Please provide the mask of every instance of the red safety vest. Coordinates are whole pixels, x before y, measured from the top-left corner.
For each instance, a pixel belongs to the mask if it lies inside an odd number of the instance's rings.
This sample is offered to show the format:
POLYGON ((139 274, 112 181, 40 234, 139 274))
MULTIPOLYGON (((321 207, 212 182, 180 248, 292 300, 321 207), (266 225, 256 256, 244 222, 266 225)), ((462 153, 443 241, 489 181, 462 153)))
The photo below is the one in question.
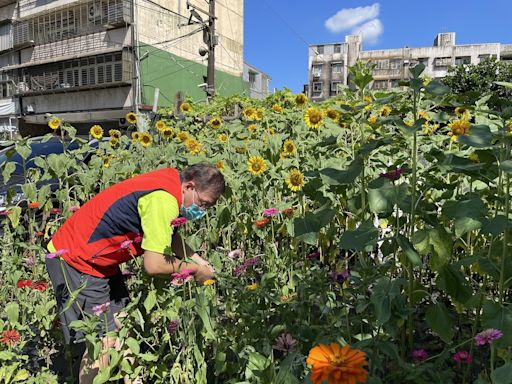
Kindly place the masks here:
POLYGON ((62 225, 53 236, 52 243, 56 250, 63 250, 61 257, 74 268, 85 273, 99 277, 107 277, 119 273, 118 265, 129 260, 134 256, 140 256, 143 252, 139 242, 133 242, 142 235, 141 219, 138 212, 138 198, 157 190, 163 190, 175 197, 178 202, 178 206, 181 206, 182 195, 180 177, 178 171, 172 168, 164 168, 134 177, 116 184, 99 193, 87 202, 62 225))

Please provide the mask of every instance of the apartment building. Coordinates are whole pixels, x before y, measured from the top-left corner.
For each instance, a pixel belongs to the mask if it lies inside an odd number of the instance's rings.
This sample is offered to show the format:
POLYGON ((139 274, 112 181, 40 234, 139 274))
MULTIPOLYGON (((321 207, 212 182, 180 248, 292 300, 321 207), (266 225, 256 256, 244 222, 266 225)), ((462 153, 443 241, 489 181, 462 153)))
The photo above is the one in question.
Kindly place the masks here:
POLYGON ((250 92, 248 96, 259 99, 263 99, 270 94, 270 85, 271 77, 267 74, 255 67, 247 63, 244 63, 244 68, 243 77, 245 81, 249 84, 249 88, 250 92))
MULTIPOLYGON (((17 125, 21 134, 33 134, 45 133, 49 114, 53 114, 74 125, 82 132, 87 132, 92 123, 100 123, 106 128, 121 127, 125 124, 124 117, 127 112, 145 109, 155 103, 161 106, 172 106, 177 92, 198 100, 206 100, 202 85, 205 81, 207 56, 205 49, 208 35, 203 32, 208 18, 208 3, 203 0, 50 0, 0 0, 0 130, 8 130, 17 125)), ((227 95, 248 91, 248 85, 243 79, 243 0, 216 0, 216 89, 218 94, 227 95)))
POLYGON ((477 64, 488 57, 494 57, 499 60, 512 61, 512 45, 496 43, 456 45, 455 33, 441 33, 436 36, 433 46, 429 47, 411 48, 407 47, 395 49, 375 50, 363 50, 361 36, 347 36, 344 43, 313 45, 309 47, 309 75, 308 84, 305 88, 310 98, 320 101, 336 95, 340 86, 346 86, 350 84, 350 79, 347 68, 352 65, 358 60, 366 60, 376 65, 373 74, 374 80, 371 86, 375 89, 389 89, 398 87, 399 81, 409 78, 409 68, 421 63, 425 65, 424 75, 432 78, 439 79, 445 77, 450 66, 469 64, 477 64))

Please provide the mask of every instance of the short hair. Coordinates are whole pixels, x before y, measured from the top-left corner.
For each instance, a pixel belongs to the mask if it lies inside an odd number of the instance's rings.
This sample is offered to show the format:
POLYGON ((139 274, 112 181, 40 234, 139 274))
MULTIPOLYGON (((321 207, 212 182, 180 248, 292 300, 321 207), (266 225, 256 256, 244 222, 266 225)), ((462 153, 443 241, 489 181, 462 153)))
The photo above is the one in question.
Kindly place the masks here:
POLYGON ((225 190, 225 180, 223 175, 216 167, 206 163, 200 163, 186 167, 182 172, 181 177, 184 182, 193 181, 196 185, 198 190, 203 191, 210 191, 217 196, 219 196, 223 194, 225 190))

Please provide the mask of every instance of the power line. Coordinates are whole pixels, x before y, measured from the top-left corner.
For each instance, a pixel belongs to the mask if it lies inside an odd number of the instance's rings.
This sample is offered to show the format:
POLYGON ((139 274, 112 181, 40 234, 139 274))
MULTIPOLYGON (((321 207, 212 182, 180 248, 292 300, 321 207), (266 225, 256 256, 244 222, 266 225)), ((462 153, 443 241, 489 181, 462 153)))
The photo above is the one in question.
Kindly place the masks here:
MULTIPOLYGON (((158 3, 151 0, 143 0, 158 7, 164 10, 174 14, 188 20, 188 17, 185 16, 179 13, 165 7, 158 3)), ((138 6, 141 6, 139 3, 138 6)))

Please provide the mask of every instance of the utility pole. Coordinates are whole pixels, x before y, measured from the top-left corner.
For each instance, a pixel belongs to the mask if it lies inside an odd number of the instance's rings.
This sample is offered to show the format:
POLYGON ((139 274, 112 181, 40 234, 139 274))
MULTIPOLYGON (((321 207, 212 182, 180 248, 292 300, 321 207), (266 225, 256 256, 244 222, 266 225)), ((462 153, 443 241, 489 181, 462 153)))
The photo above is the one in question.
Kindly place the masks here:
POLYGON ((209 0, 208 25, 206 26, 207 30, 207 38, 208 52, 207 74, 206 79, 207 86, 206 90, 208 101, 211 101, 215 95, 215 47, 217 43, 217 38, 215 35, 215 0, 209 0))

